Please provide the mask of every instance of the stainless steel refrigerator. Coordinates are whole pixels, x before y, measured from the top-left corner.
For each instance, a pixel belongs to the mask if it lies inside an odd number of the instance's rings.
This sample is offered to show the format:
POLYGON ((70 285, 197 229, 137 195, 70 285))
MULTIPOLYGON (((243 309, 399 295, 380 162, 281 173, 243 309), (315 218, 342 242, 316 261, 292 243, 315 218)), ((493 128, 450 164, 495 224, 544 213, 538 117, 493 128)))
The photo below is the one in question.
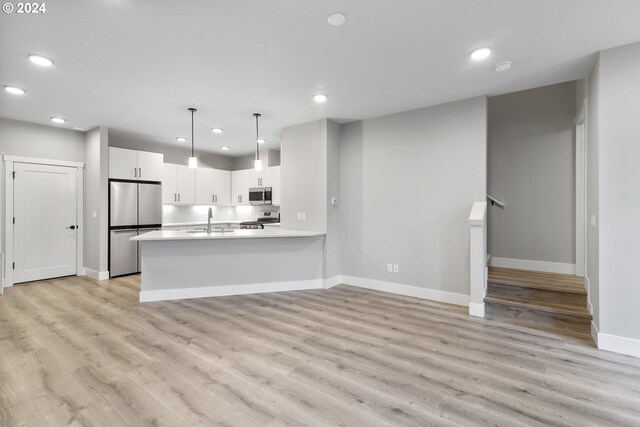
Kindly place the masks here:
POLYGON ((162 198, 161 183, 140 183, 128 181, 121 181, 111 180, 109 191, 109 228, 110 232, 109 265, 110 278, 140 272, 140 263, 138 242, 128 240, 132 237, 154 230, 160 229, 162 221, 162 198))

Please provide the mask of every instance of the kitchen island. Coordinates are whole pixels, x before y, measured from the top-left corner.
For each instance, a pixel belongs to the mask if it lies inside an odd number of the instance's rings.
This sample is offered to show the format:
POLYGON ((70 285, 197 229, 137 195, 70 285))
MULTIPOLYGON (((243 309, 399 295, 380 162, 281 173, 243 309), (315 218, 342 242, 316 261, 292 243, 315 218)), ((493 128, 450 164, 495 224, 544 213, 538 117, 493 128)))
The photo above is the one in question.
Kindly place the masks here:
POLYGON ((323 288, 324 233, 318 232, 281 229, 273 227, 260 230, 235 229, 225 232, 154 231, 130 238, 140 243, 141 268, 140 302, 282 291, 323 288))

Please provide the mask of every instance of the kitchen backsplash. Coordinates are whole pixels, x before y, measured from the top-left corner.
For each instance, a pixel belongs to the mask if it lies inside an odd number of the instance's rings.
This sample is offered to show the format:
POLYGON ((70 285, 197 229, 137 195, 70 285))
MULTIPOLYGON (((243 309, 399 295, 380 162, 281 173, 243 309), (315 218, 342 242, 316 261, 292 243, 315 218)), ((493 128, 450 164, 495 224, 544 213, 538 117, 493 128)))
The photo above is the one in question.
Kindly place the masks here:
MULTIPOLYGON (((208 210, 209 206, 200 205, 190 206, 185 206, 163 205, 163 224, 176 223, 206 222, 208 210)), ((226 207, 217 207, 213 206, 213 220, 236 220, 251 221, 256 219, 259 212, 268 211, 279 212, 279 206, 248 206, 226 207)))

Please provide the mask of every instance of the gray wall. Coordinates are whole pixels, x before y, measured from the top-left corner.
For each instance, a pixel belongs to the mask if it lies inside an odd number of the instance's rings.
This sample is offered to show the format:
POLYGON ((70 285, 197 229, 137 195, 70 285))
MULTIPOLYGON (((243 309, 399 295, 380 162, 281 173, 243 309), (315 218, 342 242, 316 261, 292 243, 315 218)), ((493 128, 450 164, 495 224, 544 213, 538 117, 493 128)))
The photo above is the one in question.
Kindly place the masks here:
POLYGON ((598 121, 600 234, 599 239, 599 275, 600 333, 640 340, 640 288, 638 284, 640 276, 640 228, 637 223, 640 216, 640 128, 638 124, 640 108, 640 42, 600 52, 599 66, 598 121))
POLYGON ((341 251, 340 208, 341 199, 340 188, 340 125, 330 120, 327 120, 327 193, 326 197, 327 213, 327 233, 325 241, 325 267, 324 278, 329 279, 341 274, 341 251), (337 198, 338 204, 334 206, 330 203, 331 198, 337 198))
POLYGON ((102 126, 91 130, 86 133, 85 153, 85 189, 84 199, 85 247, 84 258, 85 266, 97 272, 106 272, 108 268, 108 130, 102 126), (97 218, 92 218, 94 210, 97 214, 97 218))
MULTIPOLYGON (((409 285, 469 295, 469 235, 468 216, 474 201, 484 201, 486 190, 486 152, 487 114, 486 97, 471 99, 342 125, 340 145, 340 230, 342 238, 342 274, 409 285), (400 272, 396 274, 386 273, 386 263, 398 264, 400 272)), ((283 146, 283 165, 288 166, 283 146)))
MULTIPOLYGON (((253 169, 255 165, 254 163, 255 157, 255 153, 246 155, 233 157, 232 170, 253 169)), ((280 165, 280 151, 276 150, 269 149, 267 150, 260 150, 261 159, 263 160, 263 165, 270 166, 276 166, 280 165)))
MULTIPOLYGON (((143 137, 122 132, 114 129, 109 129, 109 145, 115 147, 160 153, 164 154, 164 163, 185 164, 186 166, 191 153, 191 148, 190 144, 186 143, 182 146, 167 144, 147 139, 143 137)), ((196 155, 198 158, 199 165, 224 170, 233 170, 233 158, 209 153, 198 152, 196 147, 196 155)))
POLYGON ((84 148, 85 136, 83 132, 13 120, 0 117, 0 152, 10 155, 69 161, 84 162, 85 152, 84 148))
POLYGON ((495 257, 575 264, 575 144, 576 82, 564 83, 488 98, 488 193, 507 204, 504 209, 489 205, 488 250, 495 257))
POLYGON ((282 187, 281 192, 281 219, 282 228, 301 230, 326 232, 327 222, 327 120, 324 119, 286 128, 282 131, 281 154, 282 165, 281 170, 282 187), (297 212, 306 212, 306 221, 297 220, 297 212))

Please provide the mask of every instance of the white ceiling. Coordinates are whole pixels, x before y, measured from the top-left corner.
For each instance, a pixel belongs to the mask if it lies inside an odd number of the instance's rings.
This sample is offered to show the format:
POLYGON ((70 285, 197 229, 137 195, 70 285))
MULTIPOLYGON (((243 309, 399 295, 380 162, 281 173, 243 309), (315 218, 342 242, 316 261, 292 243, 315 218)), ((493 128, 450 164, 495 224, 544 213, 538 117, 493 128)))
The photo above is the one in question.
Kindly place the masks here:
POLYGON ((196 150, 218 151, 221 144, 231 145, 228 155, 246 154, 255 148, 254 112, 262 112, 261 133, 269 147, 278 147, 281 127, 327 117, 343 121, 366 118, 485 94, 493 95, 585 77, 596 51, 640 40, 640 0, 397 0, 341 0, 313 1, 288 0, 60 0, 46 3, 47 13, 39 15, 0 14, 0 83, 26 88, 27 96, 15 97, 3 91, 0 95, 0 116, 48 125, 54 114, 68 119, 67 127, 101 125, 175 145, 175 136, 190 136, 189 106, 196 106, 196 150), (492 45, 495 54, 483 63, 471 63, 467 57, 473 47, 492 45), (38 68, 27 61, 27 53, 39 53, 56 61, 52 69, 38 68), (325 18, 336 10, 348 16, 343 27, 329 27, 325 18), (493 64, 510 59, 515 67, 507 73, 495 73, 493 64), (326 105, 315 105, 311 97, 318 91, 330 96, 326 105), (222 137, 211 134, 210 127, 225 128, 222 137))

